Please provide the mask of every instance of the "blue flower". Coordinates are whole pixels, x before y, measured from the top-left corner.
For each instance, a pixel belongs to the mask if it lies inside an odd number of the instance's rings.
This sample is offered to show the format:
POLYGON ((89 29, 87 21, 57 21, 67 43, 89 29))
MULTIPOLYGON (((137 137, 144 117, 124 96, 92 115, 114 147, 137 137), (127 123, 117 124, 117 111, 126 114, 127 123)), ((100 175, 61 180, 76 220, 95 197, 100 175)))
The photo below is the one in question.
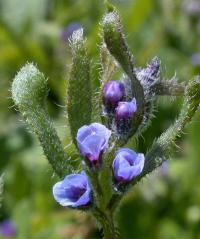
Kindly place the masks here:
POLYGON ((123 83, 116 81, 108 81, 110 82, 106 83, 103 89, 103 96, 105 103, 111 105, 113 107, 117 106, 117 104, 123 97, 125 93, 125 88, 123 83))
POLYGON ((128 120, 133 118, 134 114, 137 110, 136 100, 134 97, 133 100, 129 102, 119 102, 117 107, 116 110, 116 117, 117 121, 124 120, 128 120))
POLYGON ((0 236, 5 237, 15 237, 16 235, 16 228, 14 224, 11 220, 5 219, 7 220, 2 221, 0 224, 0 236))
POLYGON ((116 156, 113 162, 113 166, 112 164, 114 176, 116 181, 122 183, 126 182, 130 182, 133 178, 137 176, 142 172, 144 165, 145 159, 143 154, 134 152, 134 151, 127 148, 122 148, 116 152, 116 156))
POLYGON ((77 141, 78 147, 82 156, 84 157, 92 163, 95 164, 101 159, 101 155, 108 147, 108 142, 111 135, 111 131, 107 129, 104 125, 97 123, 92 123, 92 124, 81 127, 78 131, 77 136, 77 141))
POLYGON ((60 205, 68 207, 76 208, 89 205, 91 202, 91 188, 87 178, 86 174, 82 173, 83 174, 71 174, 66 176, 63 181, 61 181, 55 184, 53 188, 53 194, 55 199, 60 205))

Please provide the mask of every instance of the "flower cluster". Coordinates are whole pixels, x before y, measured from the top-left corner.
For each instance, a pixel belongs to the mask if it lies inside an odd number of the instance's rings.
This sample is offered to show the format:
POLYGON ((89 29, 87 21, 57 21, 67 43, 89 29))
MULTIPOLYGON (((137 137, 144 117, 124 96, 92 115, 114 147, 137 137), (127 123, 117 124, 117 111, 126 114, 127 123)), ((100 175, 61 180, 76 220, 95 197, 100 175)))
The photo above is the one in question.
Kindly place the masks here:
MULTIPOLYGON (((97 123, 93 123, 90 125, 81 127, 78 131, 77 136, 77 144, 81 154, 83 156, 86 163, 92 171, 92 169, 98 170, 101 165, 103 153, 108 149, 110 136, 111 136, 111 131, 101 124, 97 123)), ((80 174, 73 174, 66 176, 64 180, 59 182, 54 185, 53 190, 53 194, 55 199, 60 205, 75 208, 85 207, 90 205, 92 201, 92 190, 87 176, 84 172, 80 174)), ((142 172, 144 165, 144 154, 139 154, 127 148, 122 148, 117 151, 114 159, 112 167, 114 180, 115 183, 120 184, 128 183, 142 172)))
POLYGON ((125 87, 123 83, 118 81, 109 81, 104 85, 103 92, 103 98, 106 109, 108 111, 110 110, 115 112, 116 119, 119 121, 120 120, 125 120, 133 118, 134 113, 137 111, 136 99, 134 97, 133 100, 129 102, 123 101, 123 100, 125 97, 125 87))
MULTIPOLYGON (((103 158, 103 154, 108 148, 111 135, 111 130, 107 129, 104 125, 97 123, 93 123, 90 125, 85 125, 80 128, 77 133, 77 143, 80 153, 83 157, 85 162, 89 169, 95 171, 101 168, 103 158)), ((87 176, 84 172, 80 174, 73 174, 66 176, 64 180, 55 184, 53 188, 53 194, 56 201, 63 206, 66 206, 74 208, 78 208, 87 206, 91 204, 92 196, 92 190, 87 176)), ((137 109, 136 99, 134 97, 130 102, 125 101, 125 88, 124 84, 118 81, 109 81, 104 85, 103 92, 103 101, 107 112, 115 115, 115 120, 118 127, 123 124, 125 124, 132 119, 137 109)), ((144 165, 144 154, 139 154, 127 148, 122 148, 117 151, 112 165, 113 175, 113 180, 115 184, 126 184, 142 172, 144 165)))

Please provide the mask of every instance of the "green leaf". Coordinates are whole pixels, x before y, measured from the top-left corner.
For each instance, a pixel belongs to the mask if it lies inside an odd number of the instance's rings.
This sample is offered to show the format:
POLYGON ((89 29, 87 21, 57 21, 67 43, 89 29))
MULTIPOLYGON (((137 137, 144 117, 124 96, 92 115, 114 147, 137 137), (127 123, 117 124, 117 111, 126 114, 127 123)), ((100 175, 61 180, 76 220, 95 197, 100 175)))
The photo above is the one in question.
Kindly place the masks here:
POLYGON ((140 179, 157 168, 158 167, 166 160, 167 160, 172 149, 175 144, 176 139, 181 136, 181 134, 187 124, 190 123, 200 104, 200 77, 198 76, 193 80, 189 82, 185 90, 184 100, 182 108, 180 114, 178 118, 173 125, 164 132, 153 144, 146 156, 144 169, 142 175, 139 176, 139 180, 140 179))
POLYGON ((16 105, 17 105, 25 120, 30 127, 33 132, 37 135, 40 142, 43 148, 45 154, 48 160, 52 166, 55 172, 61 177, 72 172, 72 167, 71 163, 69 159, 65 153, 59 138, 51 120, 47 112, 46 107, 46 99, 48 91, 47 81, 43 74, 32 64, 26 64, 18 73, 15 77, 12 86, 12 97, 16 105))
POLYGON ((69 80, 67 99, 67 109, 68 117, 71 133, 72 138, 74 143, 76 144, 76 135, 78 130, 81 126, 86 125, 91 123, 92 107, 92 94, 91 90, 90 71, 90 63, 86 49, 85 43, 85 39, 83 37, 83 28, 74 32, 71 39, 70 43, 73 61, 72 64, 71 72, 69 80))

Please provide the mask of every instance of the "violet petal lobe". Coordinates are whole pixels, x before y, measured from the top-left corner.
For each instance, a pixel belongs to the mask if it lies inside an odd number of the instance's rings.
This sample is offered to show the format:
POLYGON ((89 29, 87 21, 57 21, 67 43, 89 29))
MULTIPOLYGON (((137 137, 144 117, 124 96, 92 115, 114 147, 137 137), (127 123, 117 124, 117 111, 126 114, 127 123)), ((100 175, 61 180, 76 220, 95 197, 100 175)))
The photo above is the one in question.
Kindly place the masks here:
POLYGON ((118 150, 116 154, 116 156, 113 162, 113 171, 115 179, 118 182, 127 182, 131 181, 134 177, 136 177, 142 172, 144 165, 144 163, 145 159, 143 154, 134 152, 134 151, 127 148, 123 148, 119 150, 118 150))
POLYGON ((77 208, 83 206, 85 206, 91 203, 91 188, 88 181, 87 175, 83 173, 81 174, 75 174, 67 175, 64 179, 64 180, 57 183, 53 186, 53 195, 55 199, 59 204, 63 206, 77 208))
POLYGON ((106 104, 108 103, 109 104, 113 106, 113 107, 116 106, 119 101, 122 100, 123 97, 125 93, 125 88, 123 83, 116 81, 110 81, 106 83, 103 89, 103 97, 106 104))
POLYGON ((92 123, 92 124, 85 126, 81 127, 78 131, 77 136, 77 142, 81 155, 87 159, 92 162, 94 161, 98 161, 101 154, 102 153, 108 148, 108 142, 111 135, 111 131, 107 129, 104 125, 97 123, 92 123))

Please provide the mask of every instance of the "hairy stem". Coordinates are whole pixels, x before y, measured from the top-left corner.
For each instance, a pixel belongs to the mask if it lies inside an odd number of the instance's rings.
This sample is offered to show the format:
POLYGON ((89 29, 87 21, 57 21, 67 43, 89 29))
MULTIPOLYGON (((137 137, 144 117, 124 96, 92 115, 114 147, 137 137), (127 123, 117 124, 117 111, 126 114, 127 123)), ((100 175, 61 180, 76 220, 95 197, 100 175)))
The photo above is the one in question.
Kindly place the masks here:
POLYGON ((196 77, 192 82, 191 80, 185 90, 184 99, 182 109, 178 118, 173 125, 162 134, 153 144, 146 156, 144 169, 142 174, 140 176, 137 181, 144 176, 152 171, 158 167, 168 158, 171 148, 175 145, 175 141, 181 134, 186 125, 191 122, 192 118, 196 112, 199 106, 200 102, 200 77, 196 77))
POLYGON ((153 95, 154 94, 158 96, 166 95, 173 96, 183 96, 185 89, 185 83, 177 83, 177 82, 173 80, 166 81, 162 80, 164 81, 159 81, 154 84, 150 89, 153 95))
POLYGON ((95 216, 97 220, 101 225, 103 230, 104 238, 105 239, 119 239, 119 235, 118 232, 115 227, 114 224, 112 216, 111 217, 109 213, 106 213, 96 208, 93 214, 95 216))

